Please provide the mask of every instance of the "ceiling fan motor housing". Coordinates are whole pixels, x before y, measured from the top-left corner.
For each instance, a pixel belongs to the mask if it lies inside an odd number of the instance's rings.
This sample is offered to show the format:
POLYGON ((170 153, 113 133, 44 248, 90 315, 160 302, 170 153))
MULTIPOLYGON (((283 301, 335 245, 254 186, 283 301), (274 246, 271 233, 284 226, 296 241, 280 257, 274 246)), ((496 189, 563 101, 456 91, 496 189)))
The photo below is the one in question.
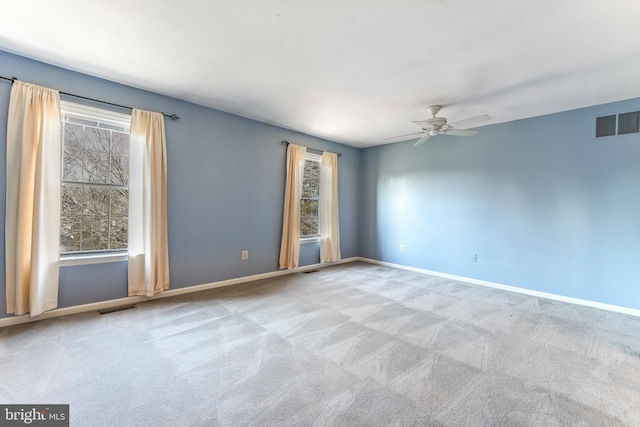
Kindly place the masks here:
POLYGON ((426 122, 431 126, 435 128, 440 128, 446 125, 447 123, 447 119, 443 117, 433 117, 426 120, 426 122))

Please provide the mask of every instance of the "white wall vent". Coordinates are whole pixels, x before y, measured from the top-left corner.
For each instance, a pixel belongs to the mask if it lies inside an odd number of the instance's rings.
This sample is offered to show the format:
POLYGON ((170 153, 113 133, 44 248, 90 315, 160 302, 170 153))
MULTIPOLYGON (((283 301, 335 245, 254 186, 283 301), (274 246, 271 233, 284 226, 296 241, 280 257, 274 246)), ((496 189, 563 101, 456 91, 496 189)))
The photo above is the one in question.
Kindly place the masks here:
POLYGON ((596 138, 610 136, 636 133, 640 133, 640 111, 632 112, 596 117, 595 134, 596 138))

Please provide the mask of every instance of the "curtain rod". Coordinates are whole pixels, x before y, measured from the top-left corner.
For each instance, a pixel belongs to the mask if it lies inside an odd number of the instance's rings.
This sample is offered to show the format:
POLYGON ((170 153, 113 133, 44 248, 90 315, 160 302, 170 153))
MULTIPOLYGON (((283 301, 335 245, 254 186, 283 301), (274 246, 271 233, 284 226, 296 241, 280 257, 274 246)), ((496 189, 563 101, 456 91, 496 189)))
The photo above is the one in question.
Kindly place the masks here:
MULTIPOLYGON (((323 151, 321 150, 310 148, 307 147, 307 150, 313 152, 319 153, 323 153, 323 151)), ((288 141, 284 140, 283 139, 282 144, 286 144, 287 148, 288 147, 290 143, 288 141)), ((336 153, 337 155, 337 157, 342 157, 342 154, 340 153, 336 153)))
MULTIPOLYGON (((60 94, 83 99, 104 104, 110 105, 131 110, 133 110, 133 107, 126 106, 109 102, 87 97, 82 96, 60 91, 59 92, 60 94)), ((181 118, 175 114, 166 114, 162 112, 163 116, 170 118, 173 120, 178 120, 181 118)), ((0 79, 7 80, 13 82, 18 80, 16 77, 8 78, 0 75, 0 79)))

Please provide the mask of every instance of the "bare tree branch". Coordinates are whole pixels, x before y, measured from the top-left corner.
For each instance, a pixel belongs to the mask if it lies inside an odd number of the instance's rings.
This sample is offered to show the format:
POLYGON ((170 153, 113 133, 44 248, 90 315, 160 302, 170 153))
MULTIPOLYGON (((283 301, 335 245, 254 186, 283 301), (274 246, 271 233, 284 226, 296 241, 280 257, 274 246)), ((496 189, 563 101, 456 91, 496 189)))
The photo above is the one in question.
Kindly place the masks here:
POLYGON ((129 134, 83 125, 65 122, 63 129, 63 179, 65 183, 62 193, 61 251, 80 251, 126 249, 128 237, 128 190, 119 187, 128 184, 128 168, 129 134), (88 183, 112 184, 118 187, 93 186, 88 183))

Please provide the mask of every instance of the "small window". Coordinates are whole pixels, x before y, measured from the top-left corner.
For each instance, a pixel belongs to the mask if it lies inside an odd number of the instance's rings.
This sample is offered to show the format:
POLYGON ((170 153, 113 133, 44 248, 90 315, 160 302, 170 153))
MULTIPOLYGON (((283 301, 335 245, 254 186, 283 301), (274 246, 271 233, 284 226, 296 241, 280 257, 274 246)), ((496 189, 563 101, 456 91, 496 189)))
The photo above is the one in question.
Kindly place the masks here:
POLYGON ((639 133, 640 129, 640 112, 629 112, 631 113, 618 114, 618 135, 634 133, 639 133))
POLYGON ((612 136, 616 134, 616 115, 609 115, 611 116, 597 117, 596 120, 596 137, 612 136))
POLYGON ((89 107, 62 101, 62 136, 63 142, 62 165, 62 192, 60 250, 63 255, 116 252, 126 252, 128 239, 128 190, 129 168, 129 136, 130 116, 89 107))
POLYGON ((300 204, 300 230, 301 238, 313 238, 319 236, 319 219, 318 206, 320 182, 321 156, 311 153, 307 153, 305 163, 302 194, 300 204))

